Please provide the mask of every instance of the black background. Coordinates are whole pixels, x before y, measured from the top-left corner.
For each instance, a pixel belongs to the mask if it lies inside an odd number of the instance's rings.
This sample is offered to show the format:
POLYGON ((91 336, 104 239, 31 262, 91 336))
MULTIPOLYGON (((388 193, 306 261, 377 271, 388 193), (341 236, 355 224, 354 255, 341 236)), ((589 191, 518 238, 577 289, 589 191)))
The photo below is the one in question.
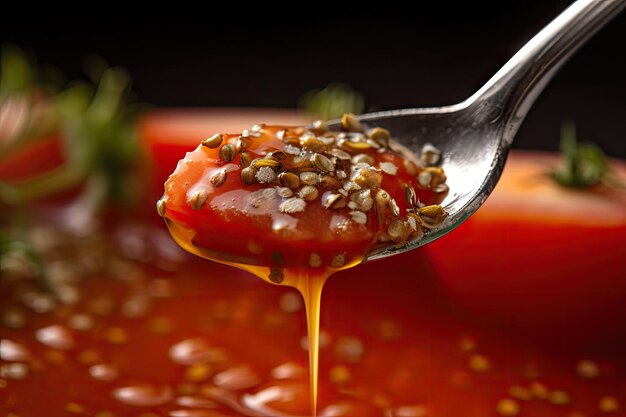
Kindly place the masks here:
MULTIPOLYGON (((234 3, 231 11, 211 12, 211 2, 187 15, 104 16, 98 11, 89 14, 39 15, 14 14, 2 22, 2 39, 32 51, 42 63, 55 65, 70 77, 79 77, 85 55, 99 54, 111 64, 128 68, 134 80, 134 90, 141 101, 161 106, 238 106, 295 107, 300 96, 309 90, 326 86, 329 82, 345 82, 363 94, 369 110, 453 104, 466 98, 484 83, 521 46, 571 2, 567 0, 500 1, 475 1, 459 4, 449 1, 414 2, 419 11, 413 12, 396 2, 373 9, 343 4, 343 11, 320 3, 297 4, 303 11, 283 9, 281 15, 260 6, 256 8, 234 3)), ((611 156, 626 157, 626 17, 623 13, 586 44, 557 75, 538 100, 519 132, 515 145, 519 148, 556 149, 561 121, 570 118, 577 123, 581 139, 598 142, 611 156)))

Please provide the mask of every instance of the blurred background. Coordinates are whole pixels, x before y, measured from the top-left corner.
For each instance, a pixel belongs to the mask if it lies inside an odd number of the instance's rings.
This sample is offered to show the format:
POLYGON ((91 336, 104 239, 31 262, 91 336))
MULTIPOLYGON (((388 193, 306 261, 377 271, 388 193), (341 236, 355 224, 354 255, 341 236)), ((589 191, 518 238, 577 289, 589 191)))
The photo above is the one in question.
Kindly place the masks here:
MULTIPOLYGON (((41 63, 56 66, 70 79, 81 77, 84 57, 92 53, 103 57, 109 64, 127 67, 134 81, 133 89, 139 100, 159 106, 297 107, 299 98, 308 91, 324 87, 333 82, 345 82, 364 96, 367 110, 446 105, 463 100, 483 84, 522 45, 569 4, 569 0, 517 0, 504 2, 476 1, 459 5, 448 2, 420 2, 417 14, 397 4, 380 4, 373 10, 334 11, 319 5, 310 7, 310 12, 283 17, 264 10, 249 10, 248 14, 196 15, 143 16, 139 19, 131 16, 99 16, 95 22, 93 14, 33 15, 14 15, 1 24, 2 39, 32 52, 41 63)), ((576 122, 581 140, 597 142, 609 155, 626 158, 626 14, 622 14, 590 41, 557 75, 539 99, 523 125, 515 144, 516 148, 557 149, 560 123, 568 118, 576 122)))

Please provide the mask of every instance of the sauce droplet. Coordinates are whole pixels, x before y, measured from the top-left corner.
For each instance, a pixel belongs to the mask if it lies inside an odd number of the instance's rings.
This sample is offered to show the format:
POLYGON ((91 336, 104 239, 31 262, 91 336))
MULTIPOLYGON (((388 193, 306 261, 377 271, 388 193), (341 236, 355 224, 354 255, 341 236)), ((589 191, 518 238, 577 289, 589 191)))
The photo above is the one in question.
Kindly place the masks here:
POLYGON ((151 407, 166 404, 173 400, 173 394, 171 388, 164 386, 159 387, 146 384, 144 385, 135 385, 117 388, 112 391, 112 396, 121 403, 132 406, 151 407))
POLYGON ((53 349, 66 350, 72 350, 75 346, 75 342, 73 333, 64 327, 59 325, 53 325, 37 330, 35 334, 36 339, 41 343, 53 349))

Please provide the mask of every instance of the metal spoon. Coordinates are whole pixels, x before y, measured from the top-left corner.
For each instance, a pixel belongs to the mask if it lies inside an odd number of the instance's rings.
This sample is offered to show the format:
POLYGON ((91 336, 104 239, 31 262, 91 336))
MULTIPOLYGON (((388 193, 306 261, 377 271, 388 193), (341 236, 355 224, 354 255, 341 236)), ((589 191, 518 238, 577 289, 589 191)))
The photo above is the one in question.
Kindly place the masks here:
POLYGON ((445 107, 396 110, 365 114, 358 117, 364 125, 385 127, 394 133, 394 139, 414 151, 418 151, 424 143, 429 142, 435 145, 444 155, 443 167, 447 174, 450 193, 442 204, 449 215, 444 222, 420 239, 400 247, 382 249, 370 254, 367 259, 372 260, 414 249, 437 239, 456 228, 477 210, 492 192, 502 172, 510 148, 517 131, 535 100, 563 63, 594 34, 626 7, 626 0, 577 0, 536 35, 522 48, 476 93, 461 103, 445 107))

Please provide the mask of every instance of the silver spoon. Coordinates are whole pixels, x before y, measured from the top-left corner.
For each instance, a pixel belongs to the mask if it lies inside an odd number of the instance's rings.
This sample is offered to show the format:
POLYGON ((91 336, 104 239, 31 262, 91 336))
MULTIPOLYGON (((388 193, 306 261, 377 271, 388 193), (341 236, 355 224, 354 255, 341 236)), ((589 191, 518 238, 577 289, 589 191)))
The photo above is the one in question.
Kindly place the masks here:
MULTIPOLYGON (((359 119, 366 125, 383 127, 393 132, 395 139, 413 151, 418 151, 424 143, 429 142, 441 150, 444 157, 443 167, 447 175, 450 192, 442 204, 448 213, 446 220, 422 238, 399 247, 381 249, 370 254, 366 259, 371 260, 411 250, 437 239, 454 229, 468 218, 483 204, 494 188, 501 174, 510 148, 517 131, 535 100, 560 67, 594 34, 614 17, 626 6, 626 0, 577 0, 536 35, 522 48, 476 93, 461 103, 444 107, 395 110, 360 115, 359 119)), ((338 126, 336 121, 331 127, 338 126)))

